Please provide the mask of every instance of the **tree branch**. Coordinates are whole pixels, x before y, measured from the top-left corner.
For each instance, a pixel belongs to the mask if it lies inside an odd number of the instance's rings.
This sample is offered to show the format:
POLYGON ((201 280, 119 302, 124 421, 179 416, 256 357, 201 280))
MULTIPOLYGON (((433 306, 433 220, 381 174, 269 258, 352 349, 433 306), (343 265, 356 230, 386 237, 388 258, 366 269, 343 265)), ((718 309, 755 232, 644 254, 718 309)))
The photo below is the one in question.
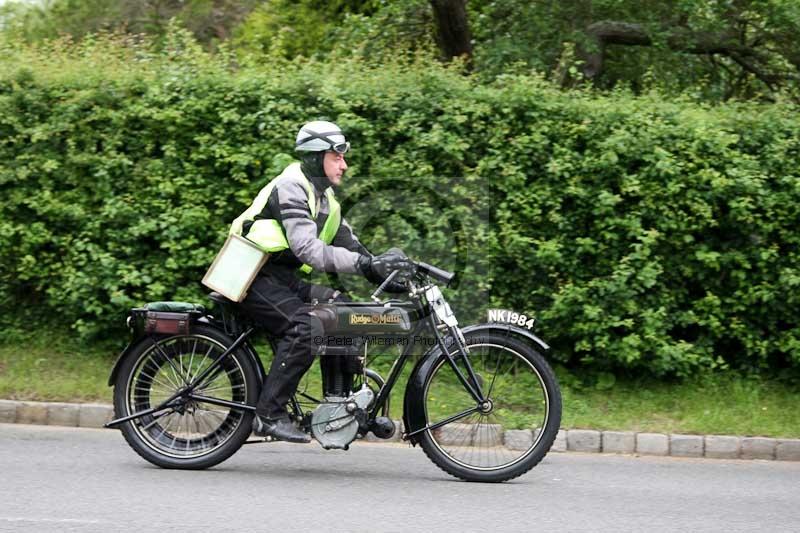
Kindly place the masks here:
MULTIPOLYGON (((698 32, 683 28, 669 28, 667 32, 666 46, 673 51, 693 54, 722 55, 728 56, 744 70, 754 75, 772 90, 781 77, 764 70, 758 63, 767 64, 767 59, 759 50, 742 42, 738 31, 708 32, 698 32)), ((586 33, 592 45, 593 50, 583 50, 581 55, 584 62, 582 69, 584 76, 590 80, 598 78, 603 70, 606 49, 607 45, 652 46, 655 42, 642 24, 613 21, 600 21, 587 26, 586 33)))
POLYGON ((737 53, 738 52, 730 52, 726 54, 744 70, 753 74, 760 80, 767 85, 771 91, 775 91, 774 83, 778 81, 779 78, 774 75, 768 74, 737 53))

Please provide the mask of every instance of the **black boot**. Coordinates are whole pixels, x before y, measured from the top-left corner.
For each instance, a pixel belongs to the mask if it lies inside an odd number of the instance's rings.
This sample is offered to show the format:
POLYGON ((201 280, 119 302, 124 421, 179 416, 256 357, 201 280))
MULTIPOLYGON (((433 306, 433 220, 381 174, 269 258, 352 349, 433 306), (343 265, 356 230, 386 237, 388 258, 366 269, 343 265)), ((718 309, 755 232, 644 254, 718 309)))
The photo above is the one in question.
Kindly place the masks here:
POLYGON ((253 422, 253 433, 258 436, 264 437, 269 436, 277 440, 296 443, 310 443, 311 439, 309 435, 302 431, 293 423, 287 418, 282 418, 275 420, 269 419, 256 415, 253 422))

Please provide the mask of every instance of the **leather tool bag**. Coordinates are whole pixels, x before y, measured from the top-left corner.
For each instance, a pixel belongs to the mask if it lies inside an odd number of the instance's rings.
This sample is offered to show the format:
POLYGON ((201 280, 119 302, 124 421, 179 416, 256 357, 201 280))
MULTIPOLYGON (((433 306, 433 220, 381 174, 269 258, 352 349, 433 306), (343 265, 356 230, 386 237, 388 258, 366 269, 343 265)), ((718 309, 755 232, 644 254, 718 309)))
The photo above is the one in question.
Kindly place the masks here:
POLYGON ((128 325, 135 331, 143 332, 149 334, 188 334, 193 323, 205 314, 205 308, 201 305, 186 302, 168 301, 148 303, 144 306, 131 309, 128 321, 128 325))
POLYGON ((190 325, 192 318, 190 313, 149 311, 145 315, 145 333, 172 334, 188 334, 190 330, 190 325))

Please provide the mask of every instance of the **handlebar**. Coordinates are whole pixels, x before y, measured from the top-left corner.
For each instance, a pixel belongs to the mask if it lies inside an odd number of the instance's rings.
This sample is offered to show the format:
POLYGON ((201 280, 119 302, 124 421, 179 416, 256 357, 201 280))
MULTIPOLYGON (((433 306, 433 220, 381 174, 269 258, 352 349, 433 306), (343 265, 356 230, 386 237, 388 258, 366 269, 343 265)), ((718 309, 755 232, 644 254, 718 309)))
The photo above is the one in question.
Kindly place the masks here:
POLYGON ((418 272, 433 278, 447 286, 452 282, 456 275, 455 273, 444 270, 433 266, 423 262, 415 262, 418 272))
MULTIPOLYGON (((416 273, 433 278, 448 287, 455 278, 456 274, 423 262, 411 262, 416 268, 416 273)), ((380 302, 379 295, 383 292, 385 288, 401 271, 395 270, 384 280, 371 296, 371 299, 376 302, 380 302)))

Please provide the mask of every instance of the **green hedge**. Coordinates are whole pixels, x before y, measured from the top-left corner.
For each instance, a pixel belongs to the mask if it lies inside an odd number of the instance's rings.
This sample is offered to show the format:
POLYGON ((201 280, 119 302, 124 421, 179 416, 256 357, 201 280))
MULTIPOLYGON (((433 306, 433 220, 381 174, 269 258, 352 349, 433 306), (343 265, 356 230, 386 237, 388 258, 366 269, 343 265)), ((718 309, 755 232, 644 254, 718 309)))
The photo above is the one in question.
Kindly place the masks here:
MULTIPOLYGON (((369 67, 352 62, 229 68, 224 53, 211 59, 182 41, 160 54, 90 45, 33 50, 7 47, 0 62, 0 315, 5 324, 39 320, 70 323, 84 336, 120 335, 126 308, 147 301, 171 298, 201 301, 205 293, 199 281, 225 236, 226 228, 264 184, 291 159, 294 133, 304 120, 324 117, 341 123, 352 140, 351 169, 341 195, 350 220, 374 252, 397 243, 421 259, 461 272, 459 289, 448 292, 460 316, 475 320, 491 305, 536 313, 539 333, 554 345, 554 357, 571 366, 676 374, 727 365, 750 370, 800 368, 799 233, 800 121, 791 105, 734 104, 711 108, 687 101, 664 102, 656 95, 561 93, 534 76, 502 78, 488 87, 440 66, 420 64, 369 67)), ((338 282, 364 296, 367 286, 342 277, 338 282)))

